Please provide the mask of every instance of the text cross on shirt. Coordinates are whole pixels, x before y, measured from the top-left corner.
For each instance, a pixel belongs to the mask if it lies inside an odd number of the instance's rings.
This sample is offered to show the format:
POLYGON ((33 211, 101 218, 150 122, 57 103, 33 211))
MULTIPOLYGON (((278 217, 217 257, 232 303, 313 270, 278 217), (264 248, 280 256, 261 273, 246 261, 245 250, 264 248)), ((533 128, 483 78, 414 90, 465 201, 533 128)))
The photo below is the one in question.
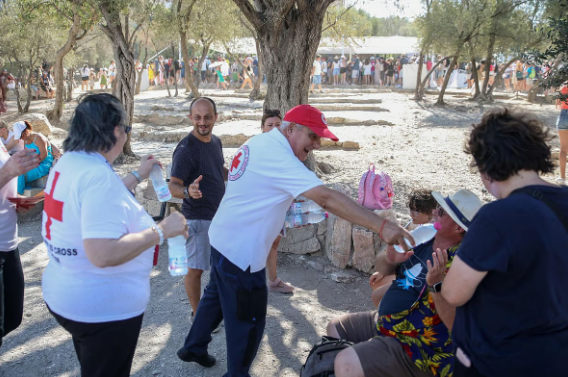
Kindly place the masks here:
POLYGON ((55 172, 50 194, 45 194, 44 205, 44 211, 47 216, 47 220, 45 224, 46 236, 47 240, 51 240, 50 227, 52 223, 52 219, 62 222, 62 217, 64 202, 55 200, 53 197, 57 182, 60 174, 59 172, 55 172))

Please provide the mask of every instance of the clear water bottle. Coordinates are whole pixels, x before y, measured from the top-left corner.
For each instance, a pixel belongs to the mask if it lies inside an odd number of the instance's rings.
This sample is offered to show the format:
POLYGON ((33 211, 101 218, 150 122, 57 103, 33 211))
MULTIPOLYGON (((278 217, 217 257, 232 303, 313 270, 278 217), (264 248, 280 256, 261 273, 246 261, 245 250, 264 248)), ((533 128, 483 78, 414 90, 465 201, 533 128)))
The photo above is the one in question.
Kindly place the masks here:
MULTIPOLYGON (((434 224, 426 224, 421 226, 420 226, 410 232, 415 241, 416 246, 423 244, 431 240, 436 235, 437 231, 434 226, 434 224)), ((402 253, 406 252, 398 245, 393 246, 397 252, 402 253)), ((407 239, 405 239, 409 249, 413 248, 407 239)))
POLYGON ((168 268, 169 271, 172 276, 183 276, 187 274, 188 270, 188 257, 185 245, 187 240, 182 235, 167 239, 168 245, 168 257, 169 261, 168 268))
POLYGON ((164 179, 162 170, 158 164, 154 164, 152 168, 150 173, 150 177, 152 181, 157 197, 160 202, 165 202, 171 199, 171 194, 169 190, 168 186, 164 179))
POLYGON ((293 215, 305 213, 320 212, 324 212, 322 208, 312 200, 305 200, 307 201, 299 202, 293 202, 289 210, 289 213, 293 214, 293 215))
POLYGON ((325 220, 328 216, 327 212, 311 212, 313 213, 308 213, 294 214, 288 213, 287 217, 286 215, 285 226, 287 228, 292 228, 301 227, 310 224, 315 224, 325 220))

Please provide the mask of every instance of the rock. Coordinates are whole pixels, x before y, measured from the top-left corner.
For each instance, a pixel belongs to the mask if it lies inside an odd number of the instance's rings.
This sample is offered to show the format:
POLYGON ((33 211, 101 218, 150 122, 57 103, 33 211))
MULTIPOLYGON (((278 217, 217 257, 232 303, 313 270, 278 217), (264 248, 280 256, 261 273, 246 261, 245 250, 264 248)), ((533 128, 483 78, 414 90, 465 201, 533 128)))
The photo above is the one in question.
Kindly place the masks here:
POLYGON ((371 272, 375 263, 375 249, 374 245, 373 232, 360 229, 353 229, 352 233, 353 245, 354 250, 352 260, 352 266, 359 270, 367 273, 371 272))
POLYGON ((318 228, 318 224, 314 224, 299 228, 286 229, 286 237, 282 238, 278 246, 278 251, 287 253, 298 254, 308 254, 319 251, 321 247, 320 243, 316 237, 318 228))
POLYGON ((384 126, 394 126, 394 124, 385 120, 378 120, 376 123, 376 124, 384 126))
POLYGON ((318 166, 323 173, 326 174, 334 173, 335 169, 331 164, 324 162, 318 162, 318 166))
POLYGON ((242 134, 238 134, 236 135, 220 135, 219 137, 223 145, 223 147, 233 147, 237 148, 244 144, 251 136, 249 136, 242 134))
POLYGON ((359 143, 351 141, 344 141, 342 147, 345 149, 360 149, 359 143))
POLYGON ((330 274, 330 279, 338 283, 351 283, 355 281, 356 280, 356 276, 349 274, 348 274, 341 272, 335 272, 330 274))
POLYGON ((167 126, 185 124, 189 124, 189 117, 182 115, 167 115, 156 113, 150 113, 148 114, 136 114, 136 122, 141 123, 149 123, 160 126, 167 126))
POLYGON ((326 148, 341 147, 343 143, 339 142, 335 142, 329 139, 322 139, 321 142, 321 148, 326 148))
POLYGON ((307 264, 312 268, 318 271, 323 271, 324 269, 323 265, 317 262, 312 261, 308 261, 307 264))
POLYGON ((54 127, 52 129, 52 134, 53 138, 60 139, 64 139, 67 137, 68 133, 66 130, 60 128, 54 127))
POLYGON ((52 134, 52 126, 51 124, 45 115, 41 114, 33 113, 28 114, 24 114, 20 120, 24 120, 29 122, 33 126, 33 131, 38 132, 42 134, 47 137, 50 137, 52 134))
MULTIPOLYGON (((327 220, 327 227, 326 240, 324 248, 327 257, 335 267, 345 268, 350 260, 352 239, 352 225, 351 223, 332 214, 329 214, 329 218, 327 220)), ((332 189, 342 192, 351 197, 351 193, 349 187, 343 184, 336 183, 331 185, 332 189)))

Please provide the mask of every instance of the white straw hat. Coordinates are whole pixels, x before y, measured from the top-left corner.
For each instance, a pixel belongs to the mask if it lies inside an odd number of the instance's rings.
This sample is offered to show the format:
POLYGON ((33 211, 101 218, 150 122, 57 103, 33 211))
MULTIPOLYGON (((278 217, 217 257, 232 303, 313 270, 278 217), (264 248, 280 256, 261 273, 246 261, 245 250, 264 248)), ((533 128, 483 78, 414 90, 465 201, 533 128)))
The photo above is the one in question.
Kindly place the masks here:
POLYGON ((433 191, 432 195, 440 205, 460 227, 467 231, 469 226, 475 215, 483 205, 480 199, 472 192, 466 189, 462 189, 451 195, 444 198, 439 192, 433 191))

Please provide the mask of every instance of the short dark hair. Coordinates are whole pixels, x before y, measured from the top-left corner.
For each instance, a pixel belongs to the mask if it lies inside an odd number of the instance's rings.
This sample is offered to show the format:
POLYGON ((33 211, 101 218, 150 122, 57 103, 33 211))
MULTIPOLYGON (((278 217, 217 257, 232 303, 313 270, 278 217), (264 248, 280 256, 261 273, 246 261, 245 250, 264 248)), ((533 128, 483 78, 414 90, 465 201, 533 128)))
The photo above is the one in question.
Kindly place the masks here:
POLYGON ((116 143, 116 138, 114 134, 114 130, 116 126, 123 125, 126 121, 126 114, 124 108, 118 98, 111 94, 105 93, 90 94, 79 97, 79 103, 74 112, 67 138, 63 142, 64 151, 107 152, 113 148, 116 143))
POLYGON ((212 105, 214 110, 214 113, 217 114, 217 109, 216 104, 211 98, 202 96, 203 97, 200 97, 193 99, 190 105, 189 112, 189 113, 191 116, 192 108, 195 102, 202 99, 208 100, 212 105))
POLYGON ((550 148, 547 142, 552 139, 548 128, 539 120, 535 117, 526 113, 514 112, 504 108, 485 113, 480 123, 475 125, 466 144, 465 152, 473 156, 472 167, 476 167, 480 173, 485 174, 489 179, 497 181, 504 181, 516 174, 521 170, 534 171, 538 173, 550 173, 555 169, 552 162, 550 148))
POLYGON ((408 202, 408 206, 411 210, 416 211, 430 215, 438 206, 437 200, 433 197, 431 189, 420 188, 418 189, 413 189, 409 196, 408 202))
POLYGON ((0 128, 7 128, 7 125, 4 121, 0 120, 0 128))
POLYGON ((273 117, 277 117, 281 120, 283 119, 280 111, 278 110, 264 110, 261 122, 261 127, 264 126, 265 121, 269 118, 273 117))

